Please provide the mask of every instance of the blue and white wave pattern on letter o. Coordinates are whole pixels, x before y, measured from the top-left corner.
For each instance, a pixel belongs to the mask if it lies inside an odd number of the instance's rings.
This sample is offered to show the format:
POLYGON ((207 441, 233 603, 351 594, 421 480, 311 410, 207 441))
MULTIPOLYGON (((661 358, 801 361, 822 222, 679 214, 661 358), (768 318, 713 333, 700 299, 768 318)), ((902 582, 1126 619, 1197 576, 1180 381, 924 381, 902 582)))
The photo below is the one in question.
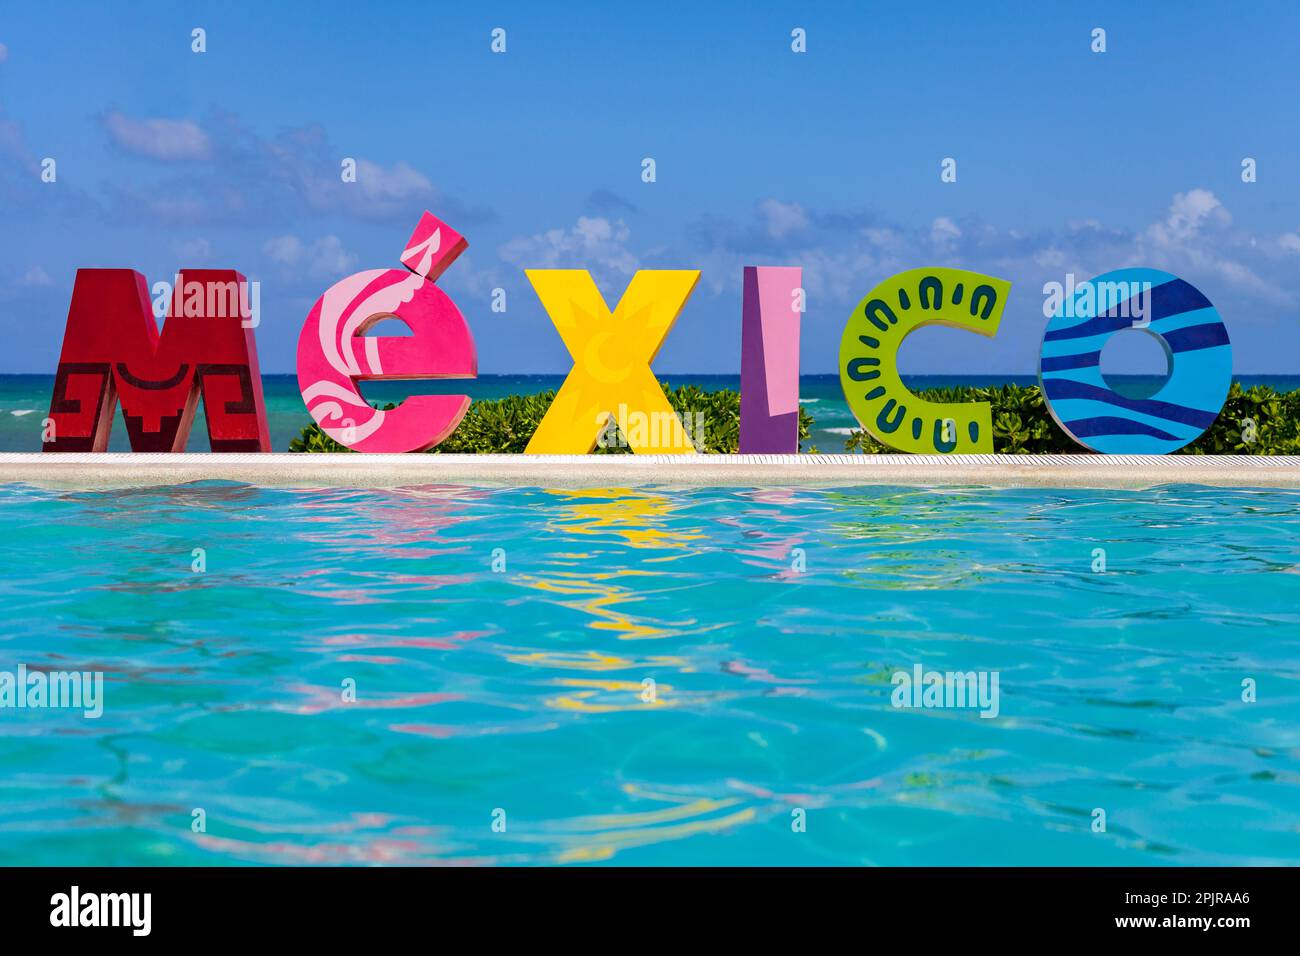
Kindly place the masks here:
POLYGON ((1095 451, 1113 454, 1162 454, 1175 451, 1197 439, 1216 420, 1232 381, 1231 347, 1226 328, 1214 306, 1198 289, 1174 275, 1155 269, 1114 270, 1076 288, 1073 302, 1064 302, 1047 326, 1040 354, 1039 379, 1048 407, 1058 424, 1078 443, 1095 451), (1161 340, 1169 357, 1170 375, 1160 390, 1147 399, 1128 398, 1114 392, 1103 380, 1100 368, 1101 352, 1108 338, 1119 330, 1143 327, 1161 340), (1125 290, 1140 295, 1144 283, 1151 283, 1146 302, 1124 295, 1125 290))

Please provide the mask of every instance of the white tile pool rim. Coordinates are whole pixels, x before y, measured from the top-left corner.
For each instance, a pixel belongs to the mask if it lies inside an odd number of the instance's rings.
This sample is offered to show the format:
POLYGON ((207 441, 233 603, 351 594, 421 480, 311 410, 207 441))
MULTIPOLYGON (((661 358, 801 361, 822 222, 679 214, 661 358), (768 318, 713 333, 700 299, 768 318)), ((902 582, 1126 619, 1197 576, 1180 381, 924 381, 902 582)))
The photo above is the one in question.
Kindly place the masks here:
POLYGON ((267 486, 368 488, 426 485, 597 487, 638 485, 757 486, 886 484, 891 485, 1094 488, 1141 488, 1167 484, 1300 488, 1300 456, 982 455, 535 455, 203 453, 0 453, 0 482, 67 488, 134 487, 220 480, 267 486))

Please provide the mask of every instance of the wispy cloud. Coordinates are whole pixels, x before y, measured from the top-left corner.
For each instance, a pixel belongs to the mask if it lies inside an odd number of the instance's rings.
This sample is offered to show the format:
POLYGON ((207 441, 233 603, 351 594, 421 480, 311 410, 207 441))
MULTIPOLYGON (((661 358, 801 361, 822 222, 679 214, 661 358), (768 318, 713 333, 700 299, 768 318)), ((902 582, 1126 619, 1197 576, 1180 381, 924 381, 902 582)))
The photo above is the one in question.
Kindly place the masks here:
POLYGON ((491 210, 468 205, 441 192, 425 174, 404 160, 386 164, 366 157, 350 156, 333 145, 320 125, 295 126, 269 138, 258 135, 229 114, 216 114, 204 122, 140 119, 113 112, 105 117, 104 126, 113 145, 124 152, 174 164, 175 173, 160 180, 105 183, 110 216, 115 220, 169 225, 290 224, 305 215, 338 215, 364 222, 405 222, 425 207, 433 208, 462 227, 494 219, 491 210), (355 177, 343 175, 345 160, 355 165, 355 177))
POLYGON ((624 197, 610 190, 601 188, 591 192, 587 198, 586 205, 588 211, 603 215, 610 215, 624 213, 637 213, 637 207, 624 197))
POLYGON ((158 118, 135 119, 115 110, 104 114, 101 120, 113 145, 126 154, 150 158, 162 162, 173 162, 209 159, 212 155, 212 143, 206 132, 195 121, 158 118))
POLYGON ((356 265, 357 256, 347 251, 338 237, 334 235, 324 236, 305 244, 297 235, 283 235, 268 240, 263 247, 264 254, 274 263, 281 267, 283 274, 298 277, 306 276, 318 281, 336 281, 350 274, 356 265))
POLYGON ((0 300, 27 300, 45 293, 56 284, 46 269, 41 264, 29 264, 25 266, 0 266, 0 300))
POLYGON ((29 265, 17 279, 17 286, 27 288, 39 288, 53 285, 53 280, 41 265, 29 265))
POLYGON ((81 187, 62 181, 48 183, 42 181, 42 161, 45 157, 38 155, 29 143, 23 124, 7 115, 0 104, 0 207, 7 212, 21 209, 26 216, 36 216, 45 212, 82 213, 98 208, 95 202, 81 187))
POLYGON ((1300 230, 1268 237, 1237 229, 1224 203, 1210 190, 1198 188, 1175 194, 1163 214, 1141 228, 1108 227, 1094 220, 1066 224, 1056 229, 1025 231, 1000 229, 976 217, 937 216, 924 225, 910 226, 884 222, 870 214, 819 213, 790 202, 770 198, 757 204, 752 222, 733 223, 713 218, 702 218, 692 230, 706 269, 706 283, 719 293, 733 285, 742 265, 780 261, 804 266, 808 294, 838 307, 850 307, 876 283, 896 271, 927 263, 957 266, 1009 278, 1018 288, 1035 290, 1070 271, 1080 279, 1127 266, 1157 267, 1242 299, 1295 310, 1300 304, 1290 278, 1300 252, 1300 230))
MULTIPOLYGON (((970 269, 1012 281, 1013 295, 997 341, 976 344, 985 368, 1023 371, 1033 368, 1043 326, 1044 283, 1063 281, 1067 272, 1080 281, 1120 268, 1150 266, 1179 275, 1201 288, 1220 309, 1244 355, 1267 354, 1274 322, 1300 312, 1300 300, 1291 281, 1300 260, 1300 228, 1271 236, 1239 228, 1222 200, 1208 189, 1195 188, 1174 194, 1163 211, 1141 226, 1106 225, 1093 219, 1033 230, 999 228, 977 216, 939 216, 914 224, 892 222, 872 210, 820 210, 776 196, 757 202, 747 220, 705 215, 681 229, 684 243, 668 246, 642 241, 622 219, 580 217, 575 224, 509 240, 500 249, 500 260, 517 268, 583 268, 591 270, 605 295, 616 297, 639 268, 680 268, 684 260, 703 272, 698 296, 708 295, 737 309, 744 265, 800 265, 809 300, 804 339, 811 353, 832 354, 848 313, 878 283, 900 271, 931 264, 970 269)), ((927 354, 927 367, 937 371, 966 369, 972 344, 947 337, 927 354)))
POLYGON ((510 240, 500 248, 500 259, 521 268, 585 268, 592 272, 600 286, 610 282, 621 290, 628 278, 640 268, 640 259, 628 249, 632 232, 622 219, 580 216, 573 226, 551 229, 541 233, 510 240))

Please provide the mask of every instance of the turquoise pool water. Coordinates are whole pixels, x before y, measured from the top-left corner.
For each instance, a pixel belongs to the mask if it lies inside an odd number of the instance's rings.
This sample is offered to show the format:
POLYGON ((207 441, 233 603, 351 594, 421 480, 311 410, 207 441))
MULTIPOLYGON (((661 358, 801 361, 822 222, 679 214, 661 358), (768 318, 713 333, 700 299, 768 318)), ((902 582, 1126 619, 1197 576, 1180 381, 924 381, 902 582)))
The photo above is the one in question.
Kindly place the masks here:
POLYGON ((297 491, 210 484, 110 493, 0 488, 1 668, 104 671, 103 716, 53 709, 0 709, 0 864, 473 863, 756 864, 1251 864, 1300 862, 1300 493, 1170 487, 1144 492, 854 489, 557 491, 425 487, 394 491, 297 491), (893 674, 922 669, 998 675, 997 717, 969 708, 895 708, 893 674), (1242 701, 1244 680, 1255 681, 1257 700, 1242 701))

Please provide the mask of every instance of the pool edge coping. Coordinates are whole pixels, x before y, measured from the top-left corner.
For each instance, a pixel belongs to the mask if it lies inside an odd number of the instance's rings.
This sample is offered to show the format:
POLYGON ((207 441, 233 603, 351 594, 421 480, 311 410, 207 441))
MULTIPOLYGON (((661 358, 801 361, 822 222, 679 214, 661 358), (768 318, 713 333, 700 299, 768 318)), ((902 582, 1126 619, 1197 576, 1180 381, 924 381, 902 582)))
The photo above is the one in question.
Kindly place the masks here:
POLYGON ((890 485, 1088 488, 1143 488, 1168 484, 1193 484, 1226 487, 1300 488, 1300 456, 980 455, 477 455, 427 454, 398 455, 299 453, 0 453, 0 482, 77 489, 153 486, 217 480, 269 486, 370 488, 436 484, 486 486, 607 487, 613 485, 761 486, 886 484, 890 485))

